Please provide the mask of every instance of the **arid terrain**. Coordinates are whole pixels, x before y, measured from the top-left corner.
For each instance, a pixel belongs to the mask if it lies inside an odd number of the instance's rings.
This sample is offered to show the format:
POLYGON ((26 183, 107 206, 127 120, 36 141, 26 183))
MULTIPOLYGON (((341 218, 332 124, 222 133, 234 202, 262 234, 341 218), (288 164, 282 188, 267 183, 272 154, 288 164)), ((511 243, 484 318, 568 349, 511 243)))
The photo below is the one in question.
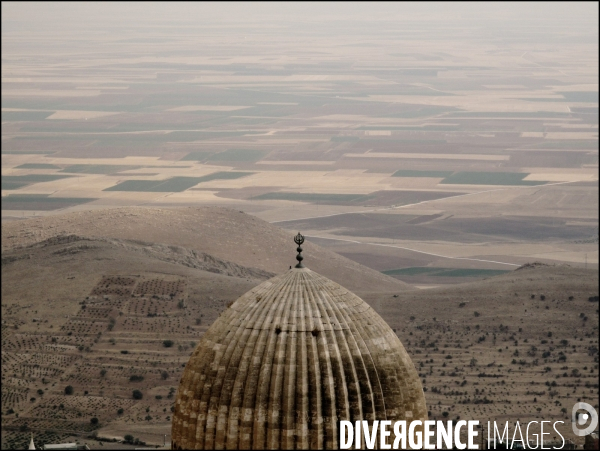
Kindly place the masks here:
POLYGON ((141 23, 105 32, 102 27, 33 25, 9 8, 3 16, 2 113, 2 219, 7 220, 124 206, 227 206, 311 236, 316 242, 366 266, 418 286, 438 286, 477 280, 514 269, 531 260, 598 268, 598 29, 561 16, 527 25, 498 11, 498 18, 482 10, 475 21, 457 17, 455 11, 415 17, 398 13, 357 28, 353 19, 341 17, 329 25, 325 17, 229 22, 226 16, 213 17, 200 7, 197 17, 182 18, 173 11, 162 11, 176 28, 141 23))
POLYGON ((23 447, 34 430, 37 444, 73 438, 97 448, 118 445, 85 438, 128 436, 159 446, 169 432, 173 393, 186 360, 205 329, 229 303, 255 285, 296 263, 292 235, 305 234, 305 265, 365 298, 396 331, 421 374, 431 418, 495 420, 565 419, 577 398, 598 406, 598 4, 591 3, 512 4, 490 3, 420 5, 414 3, 361 4, 159 3, 52 3, 2 2, 1 208, 2 226, 2 448, 23 447))
MULTIPOLYGON (((170 430, 170 411, 181 372, 202 333, 233 300, 265 279, 285 271, 296 261, 292 234, 244 213, 216 207, 168 209, 126 208, 71 213, 6 223, 2 229, 2 391, 3 447, 17 447, 28 441, 28 431, 34 431, 39 442, 72 439, 83 440, 90 435, 121 439, 128 433, 147 443, 160 445, 170 430), (133 390, 140 390, 142 399, 133 399, 133 390), (141 233, 139 223, 149 224, 141 233), (64 392, 71 385, 73 394, 64 392)), ((357 293, 370 303, 397 333, 421 375, 432 420, 457 417, 499 421, 566 420, 566 410, 578 399, 598 405, 598 272, 564 265, 527 265, 509 273, 481 281, 435 289, 420 290, 332 253, 308 241, 304 245, 305 264, 357 293)), ((569 424, 562 431, 570 438, 569 424)))

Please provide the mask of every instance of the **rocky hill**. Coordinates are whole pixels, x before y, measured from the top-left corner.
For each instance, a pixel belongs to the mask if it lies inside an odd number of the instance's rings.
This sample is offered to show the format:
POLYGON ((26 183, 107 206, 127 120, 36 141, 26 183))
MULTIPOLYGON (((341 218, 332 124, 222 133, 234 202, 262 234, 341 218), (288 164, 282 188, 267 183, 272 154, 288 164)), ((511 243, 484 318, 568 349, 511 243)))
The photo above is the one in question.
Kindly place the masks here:
MULTIPOLYGON (((164 434, 170 434, 171 407, 183 368, 204 331, 232 301, 267 278, 294 265, 295 247, 290 233, 244 214, 220 208, 158 209, 135 208, 69 214, 8 223, 2 229, 2 449, 23 448, 33 430, 38 444, 91 437, 123 438, 127 433, 151 444, 162 444, 164 434)), ((530 263, 509 274, 442 289, 415 290, 308 242, 304 247, 307 266, 360 294, 394 328, 415 364, 425 387, 430 419, 469 419, 505 421, 567 421, 568 412, 578 399, 598 406, 598 271, 530 263)), ((572 438, 568 422, 560 432, 572 438)), ((87 439, 94 448, 111 446, 87 439)))
MULTIPOLYGON (((239 211, 218 207, 208 207, 165 209, 134 207, 69 213, 6 223, 2 228, 2 251, 21 246, 27 246, 60 235, 72 235, 133 240, 183 248, 249 268, 255 268, 278 275, 295 263, 296 247, 292 239, 295 234, 239 211)), ((304 245, 305 265, 353 291, 389 291, 410 289, 409 285, 361 265, 312 243, 307 240, 304 245)))

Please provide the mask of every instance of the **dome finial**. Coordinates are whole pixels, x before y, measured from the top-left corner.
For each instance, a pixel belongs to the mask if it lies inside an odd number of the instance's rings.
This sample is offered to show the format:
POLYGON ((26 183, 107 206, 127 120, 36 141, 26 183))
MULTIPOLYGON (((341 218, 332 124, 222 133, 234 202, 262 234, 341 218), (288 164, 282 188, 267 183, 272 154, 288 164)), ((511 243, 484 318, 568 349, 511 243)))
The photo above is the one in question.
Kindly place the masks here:
POLYGON ((297 261, 298 259, 298 264, 294 267, 297 268, 305 268, 302 264, 302 262, 303 258, 301 254, 302 250, 301 245, 304 241, 304 236, 300 234, 300 232, 298 232, 298 233, 294 238, 295 242, 298 246, 297 250, 298 254, 296 257, 297 261))

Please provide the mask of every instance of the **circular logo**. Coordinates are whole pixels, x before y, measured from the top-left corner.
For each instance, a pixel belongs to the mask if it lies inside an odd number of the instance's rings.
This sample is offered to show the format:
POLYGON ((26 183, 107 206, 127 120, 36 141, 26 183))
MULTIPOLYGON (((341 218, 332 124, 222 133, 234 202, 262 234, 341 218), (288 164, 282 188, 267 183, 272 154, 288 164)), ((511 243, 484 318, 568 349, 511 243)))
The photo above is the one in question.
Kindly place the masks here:
POLYGON ((598 414, 594 408, 591 405, 584 402, 577 402, 572 409, 572 427, 573 433, 577 436, 584 436, 588 435, 594 431, 598 424, 598 414), (578 426, 583 426, 589 421, 590 421, 589 425, 583 429, 579 429, 578 426), (578 411, 583 410, 586 412, 578 415, 578 411))

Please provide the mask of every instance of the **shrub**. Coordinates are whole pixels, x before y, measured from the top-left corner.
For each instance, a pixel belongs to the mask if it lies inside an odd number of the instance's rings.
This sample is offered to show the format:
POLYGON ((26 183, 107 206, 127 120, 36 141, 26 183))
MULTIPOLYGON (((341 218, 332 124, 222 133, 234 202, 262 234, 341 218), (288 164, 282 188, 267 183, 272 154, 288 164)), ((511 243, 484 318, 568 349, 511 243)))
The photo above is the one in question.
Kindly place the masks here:
POLYGON ((154 397, 158 400, 161 400, 163 398, 162 395, 157 395, 154 397))
POLYGON ((121 352, 120 350, 121 354, 128 354, 128 350, 121 350, 121 352))
POLYGON ((131 375, 129 379, 130 382, 140 382, 144 380, 144 378, 143 376, 135 375, 131 375))
POLYGON ((98 418, 94 417, 92 419, 91 417, 90 423, 93 425, 97 425, 99 421, 98 418))
POLYGON ((174 343, 172 340, 164 340, 163 342, 163 346, 169 348, 167 347, 172 347, 174 343))
POLYGON ((37 392, 39 396, 40 394, 40 396, 44 394, 44 391, 42 389, 38 389, 37 392))
POLYGON ((119 408, 117 412, 118 415, 122 415, 124 413, 124 409, 123 408, 119 408))
POLYGON ((128 434, 127 433, 124 437, 124 441, 128 443, 130 443, 134 441, 134 437, 132 435, 128 434))
POLYGON ((107 370, 106 369, 102 369, 100 372, 101 377, 103 377, 107 374, 107 370))
POLYGON ((169 377, 169 373, 166 371, 162 371, 161 373, 161 377, 164 381, 165 380, 169 377))
POLYGON ((134 389, 132 393, 133 399, 139 400, 143 398, 143 395, 141 391, 136 389, 135 391, 134 389))
POLYGON ((480 315, 480 313, 476 311, 475 310, 474 315, 475 317, 479 317, 480 315))
POLYGON ((65 394, 68 395, 72 395, 74 392, 74 390, 72 386, 71 385, 67 385, 69 386, 65 387, 65 394))

